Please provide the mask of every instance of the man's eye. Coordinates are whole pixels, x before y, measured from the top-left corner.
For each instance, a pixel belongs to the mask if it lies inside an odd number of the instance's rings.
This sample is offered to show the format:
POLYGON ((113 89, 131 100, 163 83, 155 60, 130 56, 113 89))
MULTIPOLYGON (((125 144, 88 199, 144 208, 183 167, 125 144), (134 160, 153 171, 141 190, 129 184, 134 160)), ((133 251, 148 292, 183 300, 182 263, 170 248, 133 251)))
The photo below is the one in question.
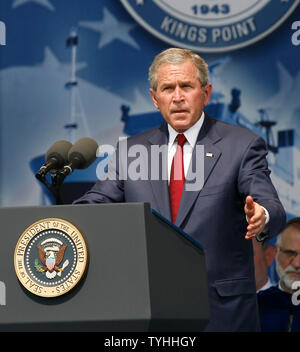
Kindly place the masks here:
POLYGON ((283 253, 288 256, 297 256, 298 253, 297 252, 292 250, 285 249, 281 251, 283 252, 283 253))

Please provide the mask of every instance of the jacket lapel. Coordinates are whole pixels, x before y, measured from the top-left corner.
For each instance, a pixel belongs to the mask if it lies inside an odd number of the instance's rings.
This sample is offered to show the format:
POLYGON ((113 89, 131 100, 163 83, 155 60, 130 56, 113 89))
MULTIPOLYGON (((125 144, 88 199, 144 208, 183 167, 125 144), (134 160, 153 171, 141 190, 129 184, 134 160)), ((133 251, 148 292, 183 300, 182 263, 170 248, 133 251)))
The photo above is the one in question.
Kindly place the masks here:
POLYGON ((221 152, 214 144, 222 138, 217 133, 214 127, 215 120, 205 115, 205 119, 201 129, 192 155, 192 159, 188 170, 187 179, 191 179, 191 173, 196 171, 195 168, 198 162, 197 182, 194 186, 187 181, 182 196, 175 225, 180 226, 191 209, 193 205, 211 173, 221 154, 221 152), (196 155, 196 153, 200 153, 200 156, 196 155), (201 169, 199 171, 199 164, 201 169), (202 169, 202 164, 204 169, 202 169))
MULTIPOLYGON (((165 148, 165 152, 161 154, 161 158, 159 158, 159 166, 158 164, 159 175, 158 179, 154 179, 150 176, 150 181, 152 188, 156 204, 156 208, 160 213, 163 216, 171 222, 171 215, 169 195, 168 182, 168 175, 167 171, 168 159, 167 151, 168 145, 168 131, 167 124, 165 123, 159 127, 158 132, 154 133, 149 139, 150 145, 160 148, 165 148), (166 174, 162 174, 165 169, 166 174)), ((151 163, 151 157, 149 159, 149 170, 154 166, 151 163)), ((149 154, 151 155, 151 149, 149 154)))

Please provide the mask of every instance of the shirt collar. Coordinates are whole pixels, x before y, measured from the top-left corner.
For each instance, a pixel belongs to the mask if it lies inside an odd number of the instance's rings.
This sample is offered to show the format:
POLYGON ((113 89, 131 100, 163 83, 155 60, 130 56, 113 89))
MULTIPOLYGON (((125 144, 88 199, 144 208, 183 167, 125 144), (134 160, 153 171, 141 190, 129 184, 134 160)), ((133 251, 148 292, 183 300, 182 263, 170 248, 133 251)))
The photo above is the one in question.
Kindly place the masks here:
POLYGON ((268 276, 268 281, 258 290, 256 291, 257 293, 261 291, 263 291, 273 286, 271 281, 269 277, 268 276))
MULTIPOLYGON (((204 121, 204 112, 202 112, 200 119, 192 126, 182 134, 186 135, 185 136, 188 142, 191 146, 193 149, 195 145, 197 140, 197 138, 204 121)), ((169 138, 169 145, 173 145, 174 142, 178 134, 178 132, 173 129, 171 125, 168 124, 169 138)))

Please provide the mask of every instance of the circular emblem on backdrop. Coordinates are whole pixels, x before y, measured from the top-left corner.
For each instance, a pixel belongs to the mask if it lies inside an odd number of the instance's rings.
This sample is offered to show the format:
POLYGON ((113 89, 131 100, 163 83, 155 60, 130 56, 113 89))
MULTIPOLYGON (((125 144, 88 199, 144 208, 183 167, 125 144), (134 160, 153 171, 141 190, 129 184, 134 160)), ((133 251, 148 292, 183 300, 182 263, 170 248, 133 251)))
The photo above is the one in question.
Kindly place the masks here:
POLYGON ((33 294, 44 297, 55 297, 65 294, 78 284, 86 269, 88 260, 88 250, 84 238, 78 229, 72 224, 66 220, 55 218, 48 218, 37 221, 27 228, 20 237, 16 246, 14 256, 14 264, 16 273, 19 280, 24 287, 33 294))
POLYGON ((151 33, 161 39, 174 46, 189 48, 196 51, 207 52, 216 52, 237 49, 251 44, 261 39, 269 34, 275 29, 289 16, 299 3, 300 0, 249 0, 245 1, 229 0, 120 0, 121 2, 138 23, 151 33))

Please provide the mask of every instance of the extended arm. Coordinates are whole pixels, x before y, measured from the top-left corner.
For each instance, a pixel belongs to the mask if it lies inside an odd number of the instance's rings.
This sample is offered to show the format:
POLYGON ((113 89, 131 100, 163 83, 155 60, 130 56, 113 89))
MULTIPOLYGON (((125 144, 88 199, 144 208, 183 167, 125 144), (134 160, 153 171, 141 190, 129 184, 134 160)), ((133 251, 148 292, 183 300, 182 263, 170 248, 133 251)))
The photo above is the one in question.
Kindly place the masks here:
POLYGON ((266 158, 267 152, 264 140, 260 137, 256 137, 250 143, 243 157, 239 173, 238 184, 239 190, 245 200, 245 204, 244 211, 248 218, 248 224, 246 236, 247 239, 256 236, 259 240, 278 235, 285 223, 286 219, 285 212, 270 178, 270 172, 266 158), (269 221, 267 227, 265 227, 266 216, 262 206, 268 211, 269 217, 269 221))

